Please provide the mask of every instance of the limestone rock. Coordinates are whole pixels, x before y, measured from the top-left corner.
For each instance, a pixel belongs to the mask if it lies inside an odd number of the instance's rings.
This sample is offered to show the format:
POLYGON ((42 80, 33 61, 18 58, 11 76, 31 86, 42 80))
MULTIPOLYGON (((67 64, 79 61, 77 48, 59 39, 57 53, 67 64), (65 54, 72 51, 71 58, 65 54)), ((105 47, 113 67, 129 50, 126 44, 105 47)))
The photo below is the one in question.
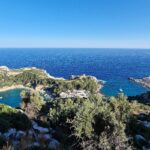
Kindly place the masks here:
POLYGON ((49 144, 48 147, 54 149, 58 148, 60 145, 60 144, 56 139, 52 139, 49 144))

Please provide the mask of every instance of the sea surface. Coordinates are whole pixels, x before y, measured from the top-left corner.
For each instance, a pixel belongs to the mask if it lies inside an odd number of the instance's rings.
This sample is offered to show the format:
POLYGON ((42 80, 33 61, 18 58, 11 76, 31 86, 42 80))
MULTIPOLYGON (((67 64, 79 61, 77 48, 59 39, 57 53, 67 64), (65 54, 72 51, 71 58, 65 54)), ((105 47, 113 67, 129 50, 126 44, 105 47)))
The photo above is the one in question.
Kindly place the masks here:
POLYGON ((20 94, 21 90, 19 89, 14 89, 16 90, 12 90, 5 92, 0 92, 0 97, 2 97, 2 99, 0 99, 0 103, 1 103, 12 106, 12 107, 16 107, 20 106, 21 98, 20 94))
MULTIPOLYGON (((122 89, 126 95, 136 95, 146 91, 146 89, 129 81, 127 77, 133 77, 138 78, 150 75, 150 50, 146 49, 78 49, 74 49, 66 48, 68 49, 58 48, 45 49, 39 48, 41 49, 35 49, 31 48, 25 49, 14 48, 12 49, 0 49, 0 66, 7 66, 11 68, 32 67, 36 67, 44 69, 52 76, 68 78, 72 75, 79 75, 83 74, 95 76, 99 79, 106 81, 104 88, 102 90, 103 93, 107 95, 116 95, 119 91, 119 89, 122 89)), ((19 90, 13 90, 1 93, 0 94, 4 100, 0 100, 0 102, 8 104, 12 106, 18 106, 20 101, 19 90)))

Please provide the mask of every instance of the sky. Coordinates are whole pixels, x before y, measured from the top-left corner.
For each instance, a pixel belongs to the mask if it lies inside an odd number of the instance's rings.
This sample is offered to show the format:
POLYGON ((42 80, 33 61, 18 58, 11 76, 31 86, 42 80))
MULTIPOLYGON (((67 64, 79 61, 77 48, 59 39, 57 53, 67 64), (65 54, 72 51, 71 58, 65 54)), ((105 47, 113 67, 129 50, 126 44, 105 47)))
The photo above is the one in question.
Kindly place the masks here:
POLYGON ((150 48, 150 0, 0 0, 0 47, 40 47, 45 47, 80 48, 150 48))

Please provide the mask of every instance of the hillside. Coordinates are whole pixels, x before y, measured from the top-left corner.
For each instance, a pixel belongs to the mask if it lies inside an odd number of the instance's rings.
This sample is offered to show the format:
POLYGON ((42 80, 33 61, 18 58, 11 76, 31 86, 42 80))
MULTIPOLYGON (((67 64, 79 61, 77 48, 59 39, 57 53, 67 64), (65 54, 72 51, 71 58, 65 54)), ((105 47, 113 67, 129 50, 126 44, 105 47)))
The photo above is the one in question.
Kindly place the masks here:
POLYGON ((120 150, 132 149, 130 150, 138 149, 147 150, 150 146, 150 106, 136 101, 136 99, 128 101, 129 98, 122 93, 120 93, 116 96, 109 97, 100 93, 103 83, 94 77, 85 75, 77 76, 71 76, 69 80, 55 78, 50 76, 43 70, 35 68, 13 69, 9 69, 5 67, 0 68, 1 79, 1 88, 22 85, 24 88, 21 93, 22 100, 21 103, 20 108, 16 109, 5 105, 0 105, 0 148, 14 150, 30 150, 34 149, 41 150, 50 150, 54 149, 61 150, 112 150, 120 150))

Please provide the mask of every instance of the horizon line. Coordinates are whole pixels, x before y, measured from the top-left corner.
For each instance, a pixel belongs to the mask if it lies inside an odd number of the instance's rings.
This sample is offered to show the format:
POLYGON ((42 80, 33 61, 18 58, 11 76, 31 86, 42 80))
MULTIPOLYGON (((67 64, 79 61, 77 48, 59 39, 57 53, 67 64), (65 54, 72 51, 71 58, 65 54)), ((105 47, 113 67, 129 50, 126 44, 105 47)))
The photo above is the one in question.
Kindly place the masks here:
POLYGON ((18 48, 23 49, 31 49, 29 48, 38 49, 42 49, 40 48, 45 49, 60 49, 58 48, 67 49, 150 49, 150 47, 148 48, 146 48, 142 47, 144 48, 139 47, 135 48, 137 47, 0 47, 0 49, 20 49, 18 48))

